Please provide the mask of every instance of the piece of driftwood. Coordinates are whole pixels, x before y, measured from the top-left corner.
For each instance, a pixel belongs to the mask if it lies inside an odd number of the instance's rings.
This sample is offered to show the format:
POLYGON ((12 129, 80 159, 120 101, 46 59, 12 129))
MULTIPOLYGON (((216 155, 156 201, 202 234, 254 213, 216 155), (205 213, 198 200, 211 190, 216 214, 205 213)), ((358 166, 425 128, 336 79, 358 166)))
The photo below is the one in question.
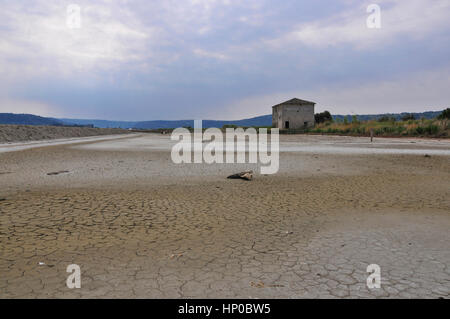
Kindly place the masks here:
POLYGON ((49 175, 56 175, 65 173, 69 173, 69 171, 65 170, 61 170, 63 171, 50 172, 46 174, 49 175))
POLYGON ((246 172, 242 172, 228 176, 227 178, 230 179, 241 179, 248 180, 248 181, 252 180, 253 176, 253 171, 244 171, 246 172))

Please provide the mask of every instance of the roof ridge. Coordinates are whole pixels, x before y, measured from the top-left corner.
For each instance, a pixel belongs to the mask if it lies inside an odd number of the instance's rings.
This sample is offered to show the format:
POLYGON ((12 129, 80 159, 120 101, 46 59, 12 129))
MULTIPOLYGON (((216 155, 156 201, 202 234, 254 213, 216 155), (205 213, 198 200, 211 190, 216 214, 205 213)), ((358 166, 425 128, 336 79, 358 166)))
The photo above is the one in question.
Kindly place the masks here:
POLYGON ((296 98, 292 98, 292 99, 286 101, 273 106, 273 107, 281 105, 290 105, 301 104, 299 105, 306 104, 316 104, 315 102, 304 100, 296 98))

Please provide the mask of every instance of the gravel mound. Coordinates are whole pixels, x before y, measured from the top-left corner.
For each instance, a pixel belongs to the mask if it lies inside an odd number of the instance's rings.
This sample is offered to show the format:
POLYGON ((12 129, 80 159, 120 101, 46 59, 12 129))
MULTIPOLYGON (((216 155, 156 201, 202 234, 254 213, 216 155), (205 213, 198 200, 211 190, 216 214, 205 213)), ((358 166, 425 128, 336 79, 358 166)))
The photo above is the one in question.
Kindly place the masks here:
POLYGON ((83 137, 104 135, 121 134, 130 133, 126 130, 117 128, 102 128, 80 127, 56 126, 44 126, 22 125, 0 125, 0 143, 43 140, 52 139, 64 138, 83 137))

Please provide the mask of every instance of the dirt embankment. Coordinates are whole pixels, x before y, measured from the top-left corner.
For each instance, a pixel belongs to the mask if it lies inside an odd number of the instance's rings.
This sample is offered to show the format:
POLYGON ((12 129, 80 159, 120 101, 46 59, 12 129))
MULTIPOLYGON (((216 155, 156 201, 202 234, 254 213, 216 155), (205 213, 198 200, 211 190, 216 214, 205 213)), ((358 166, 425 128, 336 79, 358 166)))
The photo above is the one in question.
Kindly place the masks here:
POLYGON ((31 141, 64 138, 83 137, 104 135, 121 134, 129 133, 127 130, 115 128, 102 128, 80 127, 56 126, 43 126, 21 125, 0 125, 0 143, 27 141, 31 141))

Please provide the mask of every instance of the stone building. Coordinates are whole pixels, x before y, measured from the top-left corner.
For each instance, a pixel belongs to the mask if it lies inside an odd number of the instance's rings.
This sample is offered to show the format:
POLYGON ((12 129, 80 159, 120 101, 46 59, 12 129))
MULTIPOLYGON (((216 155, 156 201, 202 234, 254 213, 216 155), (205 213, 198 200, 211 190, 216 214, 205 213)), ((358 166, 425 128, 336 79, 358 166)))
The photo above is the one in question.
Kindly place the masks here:
POLYGON ((314 113, 314 107, 316 103, 295 98, 294 98, 272 107, 272 125, 274 128, 285 129, 301 129, 305 128, 314 127, 315 122, 314 113))

